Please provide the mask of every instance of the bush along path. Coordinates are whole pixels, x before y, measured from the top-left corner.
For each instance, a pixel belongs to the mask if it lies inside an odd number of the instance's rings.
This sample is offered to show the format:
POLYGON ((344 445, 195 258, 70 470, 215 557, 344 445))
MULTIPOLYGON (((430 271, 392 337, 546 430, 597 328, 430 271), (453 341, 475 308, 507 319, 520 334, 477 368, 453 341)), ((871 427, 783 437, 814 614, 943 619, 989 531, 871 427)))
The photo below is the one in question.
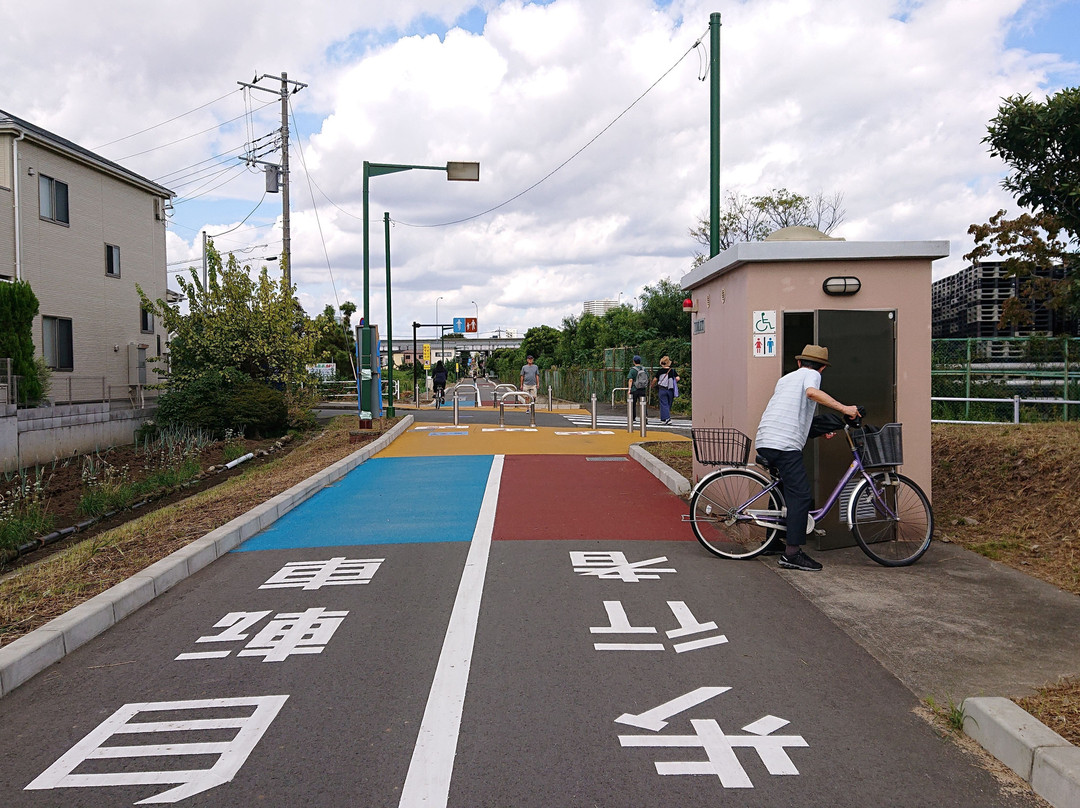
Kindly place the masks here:
MULTIPOLYGON (((172 500, 221 482, 220 476, 247 460, 266 457, 285 450, 293 440, 292 433, 274 441, 245 441, 229 434, 224 441, 183 443, 180 452, 160 450, 155 458, 151 456, 154 445, 165 445, 162 439, 143 446, 141 467, 138 447, 118 447, 106 452, 69 459, 65 465, 38 468, 16 478, 6 498, 12 504, 7 513, 0 511, 0 571, 19 559, 77 534, 81 534, 103 523, 117 523, 133 517, 133 512, 163 500, 172 500), (73 500, 71 479, 78 468, 80 485, 78 498, 73 500), (203 461, 217 461, 204 469, 203 461), (141 473, 131 474, 132 463, 141 473)), ((0 495, 0 508, 5 500, 0 495)))

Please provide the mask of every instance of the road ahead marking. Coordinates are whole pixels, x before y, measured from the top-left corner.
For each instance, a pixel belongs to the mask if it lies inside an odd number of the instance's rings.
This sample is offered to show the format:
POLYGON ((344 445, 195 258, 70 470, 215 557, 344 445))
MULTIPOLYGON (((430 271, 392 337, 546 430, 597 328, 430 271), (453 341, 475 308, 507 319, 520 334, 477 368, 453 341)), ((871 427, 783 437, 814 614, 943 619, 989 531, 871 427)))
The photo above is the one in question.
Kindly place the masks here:
POLYGON ((442 649, 398 808, 446 806, 457 744, 493 530, 504 457, 496 454, 491 465, 483 500, 442 649))

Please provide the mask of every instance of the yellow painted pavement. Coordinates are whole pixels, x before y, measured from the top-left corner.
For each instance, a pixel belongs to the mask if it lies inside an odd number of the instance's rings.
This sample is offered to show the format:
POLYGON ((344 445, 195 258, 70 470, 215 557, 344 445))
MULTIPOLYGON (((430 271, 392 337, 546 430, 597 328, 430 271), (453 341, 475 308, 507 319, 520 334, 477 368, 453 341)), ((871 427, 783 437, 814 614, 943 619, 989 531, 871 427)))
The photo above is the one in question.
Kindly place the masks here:
POLYGON ((690 438, 662 431, 651 432, 644 440, 636 431, 579 428, 506 426, 475 424, 456 426, 444 424, 415 423, 377 457, 390 457, 474 455, 557 454, 582 455, 625 455, 634 443, 665 441, 688 442, 690 438))

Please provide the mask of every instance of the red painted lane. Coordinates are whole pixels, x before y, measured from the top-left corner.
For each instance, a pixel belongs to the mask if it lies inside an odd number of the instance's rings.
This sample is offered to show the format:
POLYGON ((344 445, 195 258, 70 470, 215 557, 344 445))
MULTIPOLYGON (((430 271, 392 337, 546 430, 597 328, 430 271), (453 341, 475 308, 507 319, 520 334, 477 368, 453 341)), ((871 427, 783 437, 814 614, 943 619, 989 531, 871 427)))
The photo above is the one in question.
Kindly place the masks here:
POLYGON ((509 455, 505 458, 493 534, 493 540, 695 540, 689 524, 682 521, 682 515, 688 512, 686 503, 670 491, 638 463, 628 458, 592 460, 585 456, 561 455, 509 455))

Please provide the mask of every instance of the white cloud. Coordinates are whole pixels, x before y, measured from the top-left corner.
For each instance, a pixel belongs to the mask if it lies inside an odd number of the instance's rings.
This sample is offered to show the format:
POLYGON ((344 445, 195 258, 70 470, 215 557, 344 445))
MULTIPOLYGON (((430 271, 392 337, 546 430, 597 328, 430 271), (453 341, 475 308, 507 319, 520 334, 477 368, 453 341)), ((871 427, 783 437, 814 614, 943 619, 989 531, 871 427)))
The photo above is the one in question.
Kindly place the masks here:
MULTIPOLYGON (((371 179, 371 305, 373 320, 384 320, 383 210, 402 223, 438 226, 500 206, 484 216, 442 227, 393 226, 394 331, 405 335, 412 320, 431 321, 437 296, 442 318, 479 313, 481 330, 559 323, 586 299, 631 298, 661 277, 681 278, 696 247, 687 231, 708 207, 709 87, 701 78, 714 2, 680 0, 661 8, 646 0, 556 0, 546 5, 486 0, 487 24, 479 33, 445 27, 476 4, 467 0, 313 3, 299 13, 286 2, 192 3, 179 10, 113 0, 107 14, 92 4, 48 1, 0 11, 6 109, 91 148, 137 131, 222 96, 259 73, 288 76, 309 86, 290 98, 303 151, 292 149, 292 275, 311 314, 336 299, 362 299, 361 162, 443 165, 448 160, 480 160, 481 183, 449 183, 437 172, 413 171, 371 179), (624 111, 619 121, 559 170, 520 198, 508 201, 559 167, 624 111), (628 107, 705 34, 704 41, 628 112, 628 107), (63 61, 41 51, 44 36, 63 61)), ((980 142, 1002 96, 1055 91, 1064 59, 1005 47, 1008 26, 1025 24, 1033 5, 1019 0, 743 0, 722 12, 722 189, 756 195, 781 187, 804 193, 842 192, 848 219, 836 233, 850 239, 950 239, 953 251, 938 273, 957 269, 970 245, 966 227, 1012 202, 998 184, 1004 170, 980 142)), ((176 172, 278 126, 275 96, 253 92, 250 105, 271 104, 249 119, 240 93, 172 123, 100 151, 190 196, 201 185, 176 172), (210 128, 238 115, 241 119, 222 130, 210 128), (175 145, 135 155, 175 139, 175 145)), ((177 209, 168 243, 170 261, 198 258, 201 229, 218 233, 236 226, 262 196, 262 175, 237 171, 237 180, 177 209), (199 206, 223 195, 231 205, 199 206)), ((249 222, 219 242, 222 249, 264 243, 280 249, 279 196, 269 196, 249 222)))

